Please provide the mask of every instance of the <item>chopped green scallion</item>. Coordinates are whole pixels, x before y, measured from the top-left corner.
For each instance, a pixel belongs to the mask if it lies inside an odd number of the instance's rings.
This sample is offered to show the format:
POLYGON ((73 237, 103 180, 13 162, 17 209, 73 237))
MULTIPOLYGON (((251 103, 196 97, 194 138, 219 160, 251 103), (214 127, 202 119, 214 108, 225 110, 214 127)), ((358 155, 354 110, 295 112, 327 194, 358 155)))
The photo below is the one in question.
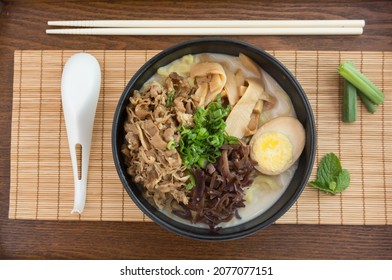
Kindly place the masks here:
POLYGON ((344 82, 343 105, 342 118, 343 122, 353 122, 356 120, 357 114, 357 91, 355 87, 349 82, 346 79, 344 82))
POLYGON ((209 163, 214 163, 219 157, 221 155, 220 148, 223 144, 231 144, 238 141, 236 138, 228 136, 225 131, 226 126, 225 119, 231 107, 223 107, 220 94, 216 100, 210 103, 204 108, 197 107, 194 117, 194 127, 180 126, 178 130, 181 136, 178 147, 184 164, 188 168, 196 167, 203 168, 209 163))
POLYGON ((374 103, 367 98, 363 93, 359 92, 358 93, 359 97, 362 102, 366 108, 368 112, 369 112, 373 114, 376 110, 374 103))
POLYGON ((167 145, 168 150, 174 150, 176 148, 177 144, 174 140, 170 140, 167 145))
POLYGON ((174 100, 175 92, 176 91, 172 90, 170 91, 169 91, 167 95, 166 106, 170 106, 172 105, 174 100))
POLYGON ((352 62, 344 62, 338 67, 338 71, 340 75, 348 81, 355 87, 360 91, 373 103, 378 105, 382 103, 384 99, 384 95, 366 76, 356 69, 352 62))

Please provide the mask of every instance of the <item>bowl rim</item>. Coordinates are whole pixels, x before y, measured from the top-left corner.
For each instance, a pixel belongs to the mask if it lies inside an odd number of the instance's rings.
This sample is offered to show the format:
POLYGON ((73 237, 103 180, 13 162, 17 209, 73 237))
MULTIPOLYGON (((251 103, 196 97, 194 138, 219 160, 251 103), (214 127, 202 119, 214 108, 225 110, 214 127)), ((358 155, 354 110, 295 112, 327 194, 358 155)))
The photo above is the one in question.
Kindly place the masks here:
POLYGON ((299 82, 291 72, 276 58, 271 54, 255 46, 235 39, 210 37, 212 38, 203 38, 183 41, 161 51, 145 62, 129 81, 121 94, 114 113, 112 127, 112 152, 116 170, 123 186, 133 201, 142 212, 159 225, 177 234, 195 239, 213 241, 229 240, 241 238, 248 236, 271 225, 287 212, 297 200, 306 186, 311 173, 315 160, 317 138, 316 133, 315 120, 312 108, 305 92, 299 82), (121 147, 118 147, 116 139, 117 135, 118 127, 121 117, 121 110, 130 95, 130 91, 135 83, 145 71, 164 57, 184 48, 202 43, 217 43, 232 44, 251 49, 255 54, 263 56, 269 60, 284 74, 300 96, 306 110, 307 121, 309 125, 311 140, 309 152, 309 163, 304 175, 291 197, 283 204, 281 208, 270 217, 256 225, 239 232, 229 233, 223 235, 217 234, 203 235, 193 232, 184 230, 175 226, 168 222, 159 218, 149 211, 147 208, 139 199, 131 189, 120 165, 121 160, 119 151, 121 147))

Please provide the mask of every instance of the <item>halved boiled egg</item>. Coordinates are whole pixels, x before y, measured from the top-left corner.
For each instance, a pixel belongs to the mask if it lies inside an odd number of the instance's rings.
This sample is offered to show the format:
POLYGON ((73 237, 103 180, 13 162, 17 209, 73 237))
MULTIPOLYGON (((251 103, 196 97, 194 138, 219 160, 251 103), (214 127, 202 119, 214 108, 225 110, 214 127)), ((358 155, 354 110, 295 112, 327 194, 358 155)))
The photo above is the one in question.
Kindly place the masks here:
POLYGON ((281 173, 288 169, 300 157, 305 145, 305 130, 301 123, 296 118, 292 117, 283 116, 272 119, 259 128, 250 141, 252 159, 257 162, 256 169, 267 175, 276 175, 281 173))

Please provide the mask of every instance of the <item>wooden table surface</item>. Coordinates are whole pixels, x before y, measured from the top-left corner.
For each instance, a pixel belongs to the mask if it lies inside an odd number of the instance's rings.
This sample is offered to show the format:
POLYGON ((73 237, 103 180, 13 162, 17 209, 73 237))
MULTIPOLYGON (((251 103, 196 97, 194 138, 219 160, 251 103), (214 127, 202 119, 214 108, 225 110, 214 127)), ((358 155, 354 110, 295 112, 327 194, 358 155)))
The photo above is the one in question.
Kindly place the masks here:
POLYGON ((11 116, 12 106, 13 52, 17 49, 162 49, 182 41, 202 36, 67 36, 45 34, 47 20, 98 19, 366 19, 366 27, 362 36, 230 36, 265 49, 276 50, 341 50, 392 51, 392 1, 359 1, 335 0, 318 2, 313 0, 291 1, 270 0, 266 1, 219 1, 215 0, 197 1, 93 1, 61 1, 57 0, 35 1, 0 1, 0 128, 1 132, 0 153, 0 259, 392 259, 392 226, 273 225, 263 231, 242 239, 217 243, 196 241, 178 236, 152 223, 111 222, 29 221, 8 219, 10 174, 11 116))

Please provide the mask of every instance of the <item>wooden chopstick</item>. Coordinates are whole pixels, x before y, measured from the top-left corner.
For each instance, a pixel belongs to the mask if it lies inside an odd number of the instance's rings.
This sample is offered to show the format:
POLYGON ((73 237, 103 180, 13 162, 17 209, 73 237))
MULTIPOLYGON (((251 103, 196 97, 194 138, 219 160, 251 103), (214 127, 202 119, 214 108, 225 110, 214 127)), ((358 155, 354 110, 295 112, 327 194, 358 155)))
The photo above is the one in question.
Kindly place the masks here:
POLYGON ((365 25, 365 20, 77 20, 75 21, 48 21, 48 26, 57 26, 88 27, 86 28, 56 29, 46 29, 47 34, 99 35, 359 35, 363 33, 363 28, 365 25))
POLYGON ((47 29, 45 33, 50 34, 89 35, 359 35, 363 33, 363 28, 76 28, 74 29, 47 29))
POLYGON ((48 26, 91 27, 101 27, 144 28, 219 28, 294 28, 362 28, 366 25, 364 20, 75 20, 73 21, 48 21, 48 26))

